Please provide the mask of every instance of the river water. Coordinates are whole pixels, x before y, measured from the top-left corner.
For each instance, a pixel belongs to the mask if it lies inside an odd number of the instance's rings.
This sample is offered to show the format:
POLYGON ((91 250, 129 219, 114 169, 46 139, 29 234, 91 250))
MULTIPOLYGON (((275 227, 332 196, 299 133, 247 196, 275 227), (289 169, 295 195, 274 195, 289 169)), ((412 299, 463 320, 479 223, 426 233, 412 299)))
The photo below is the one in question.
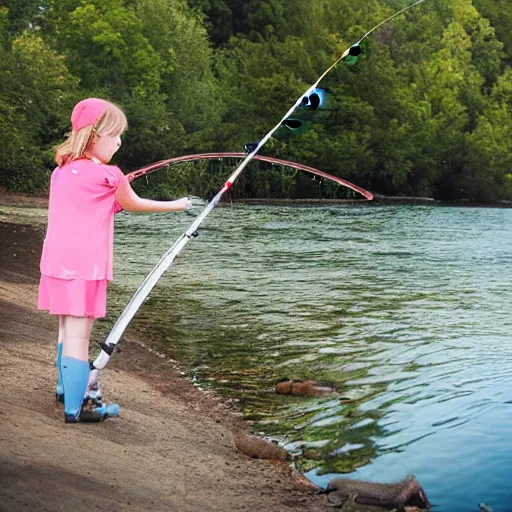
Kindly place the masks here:
MULTIPOLYGON (((512 344, 511 340, 512 234, 512 209, 350 205, 297 207, 248 206, 218 207, 207 219, 199 237, 190 242, 137 315, 133 325, 183 364, 189 376, 199 385, 236 398, 256 431, 277 440, 294 455, 297 466, 314 482, 324 486, 332 477, 341 475, 383 482, 396 481, 412 473, 418 478, 437 511, 476 511, 480 501, 501 512, 512 508, 512 344), (274 394, 275 383, 285 378, 311 378, 334 383, 340 393, 316 398, 291 397, 274 394)), ((130 296, 161 255, 191 221, 181 214, 138 215, 121 213, 116 220, 116 285, 109 317, 99 328, 108 328, 130 296)))

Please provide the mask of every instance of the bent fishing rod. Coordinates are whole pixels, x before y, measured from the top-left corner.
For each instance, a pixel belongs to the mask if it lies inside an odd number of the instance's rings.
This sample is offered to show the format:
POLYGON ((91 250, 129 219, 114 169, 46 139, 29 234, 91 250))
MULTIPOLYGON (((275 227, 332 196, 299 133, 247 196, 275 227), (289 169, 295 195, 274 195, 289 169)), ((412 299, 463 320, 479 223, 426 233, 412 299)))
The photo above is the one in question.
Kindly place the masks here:
POLYGON ((230 176, 221 188, 185 231, 167 251, 148 274, 116 321, 104 342, 100 344, 101 352, 91 364, 88 388, 97 387, 99 371, 107 365, 119 342, 125 330, 142 304, 165 271, 172 265, 175 258, 190 240, 198 236, 198 228, 204 220, 219 202, 225 192, 229 191, 235 181, 248 164, 252 161, 259 151, 271 137, 293 113, 298 107, 304 105, 304 100, 310 97, 327 74, 332 70, 342 61, 348 58, 357 58, 362 54, 361 43, 380 27, 406 11, 422 3, 427 0, 419 0, 398 11, 368 31, 358 42, 347 48, 339 58, 321 74, 317 81, 306 90, 297 100, 278 123, 261 139, 230 176))

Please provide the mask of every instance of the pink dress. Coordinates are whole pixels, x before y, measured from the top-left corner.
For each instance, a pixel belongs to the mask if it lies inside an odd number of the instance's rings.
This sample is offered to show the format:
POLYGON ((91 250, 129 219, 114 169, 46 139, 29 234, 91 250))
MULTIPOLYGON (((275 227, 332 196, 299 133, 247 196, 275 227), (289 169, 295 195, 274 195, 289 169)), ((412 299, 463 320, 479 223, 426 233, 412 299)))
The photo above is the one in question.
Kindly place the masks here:
POLYGON ((127 179, 118 167, 94 162, 86 158, 76 160, 55 169, 51 177, 47 232, 43 247, 40 266, 41 274, 38 302, 38 309, 49 310, 50 314, 97 318, 106 316, 106 295, 107 281, 113 280, 113 250, 114 214, 122 209, 115 199, 115 193, 118 185, 127 179))

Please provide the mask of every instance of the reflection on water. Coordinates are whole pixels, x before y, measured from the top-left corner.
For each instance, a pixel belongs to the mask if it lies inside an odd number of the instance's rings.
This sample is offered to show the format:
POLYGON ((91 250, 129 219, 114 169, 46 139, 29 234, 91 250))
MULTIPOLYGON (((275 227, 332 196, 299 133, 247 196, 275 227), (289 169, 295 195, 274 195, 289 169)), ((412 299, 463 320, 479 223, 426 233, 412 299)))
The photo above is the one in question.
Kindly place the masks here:
MULTIPOLYGON (((399 206, 232 207, 217 208, 208 219, 200 237, 188 245, 138 314, 133 325, 182 361, 199 384, 239 398, 256 431, 279 439, 313 481, 322 485, 338 473, 379 481, 394 481, 414 472, 438 510, 473 511, 480 500, 497 510, 509 510, 512 499, 509 473, 512 468, 512 361, 510 288, 512 281, 512 210, 399 206), (313 378, 335 384, 340 394, 314 398, 276 396, 274 384, 283 378, 313 378)), ((109 321, 101 326, 106 329, 158 258, 188 225, 190 219, 180 215, 120 215, 116 225, 116 291, 109 321)))

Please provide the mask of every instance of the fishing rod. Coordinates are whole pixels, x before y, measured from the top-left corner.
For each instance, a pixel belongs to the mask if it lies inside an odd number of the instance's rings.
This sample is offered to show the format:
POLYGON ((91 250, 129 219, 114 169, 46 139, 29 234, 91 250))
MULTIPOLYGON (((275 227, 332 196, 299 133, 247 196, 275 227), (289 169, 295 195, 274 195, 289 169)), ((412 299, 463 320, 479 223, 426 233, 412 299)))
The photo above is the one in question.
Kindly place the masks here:
POLYGON ((167 251, 148 274, 116 321, 114 325, 104 342, 100 344, 101 352, 91 364, 88 389, 98 389, 98 381, 99 371, 107 365, 129 323, 165 271, 172 265, 175 258, 190 240, 198 236, 198 229, 201 224, 221 199, 224 193, 229 191, 235 181, 248 164, 253 160, 259 151, 276 131, 282 126, 298 107, 311 105, 310 97, 315 94, 318 99, 317 87, 324 77, 342 61, 346 59, 348 63, 354 63, 362 53, 361 43, 380 27, 406 11, 422 3, 427 0, 418 0, 398 11, 368 31, 358 42, 347 48, 339 58, 321 74, 317 81, 306 90, 282 118, 255 146, 229 177, 221 188, 185 231, 167 251))

